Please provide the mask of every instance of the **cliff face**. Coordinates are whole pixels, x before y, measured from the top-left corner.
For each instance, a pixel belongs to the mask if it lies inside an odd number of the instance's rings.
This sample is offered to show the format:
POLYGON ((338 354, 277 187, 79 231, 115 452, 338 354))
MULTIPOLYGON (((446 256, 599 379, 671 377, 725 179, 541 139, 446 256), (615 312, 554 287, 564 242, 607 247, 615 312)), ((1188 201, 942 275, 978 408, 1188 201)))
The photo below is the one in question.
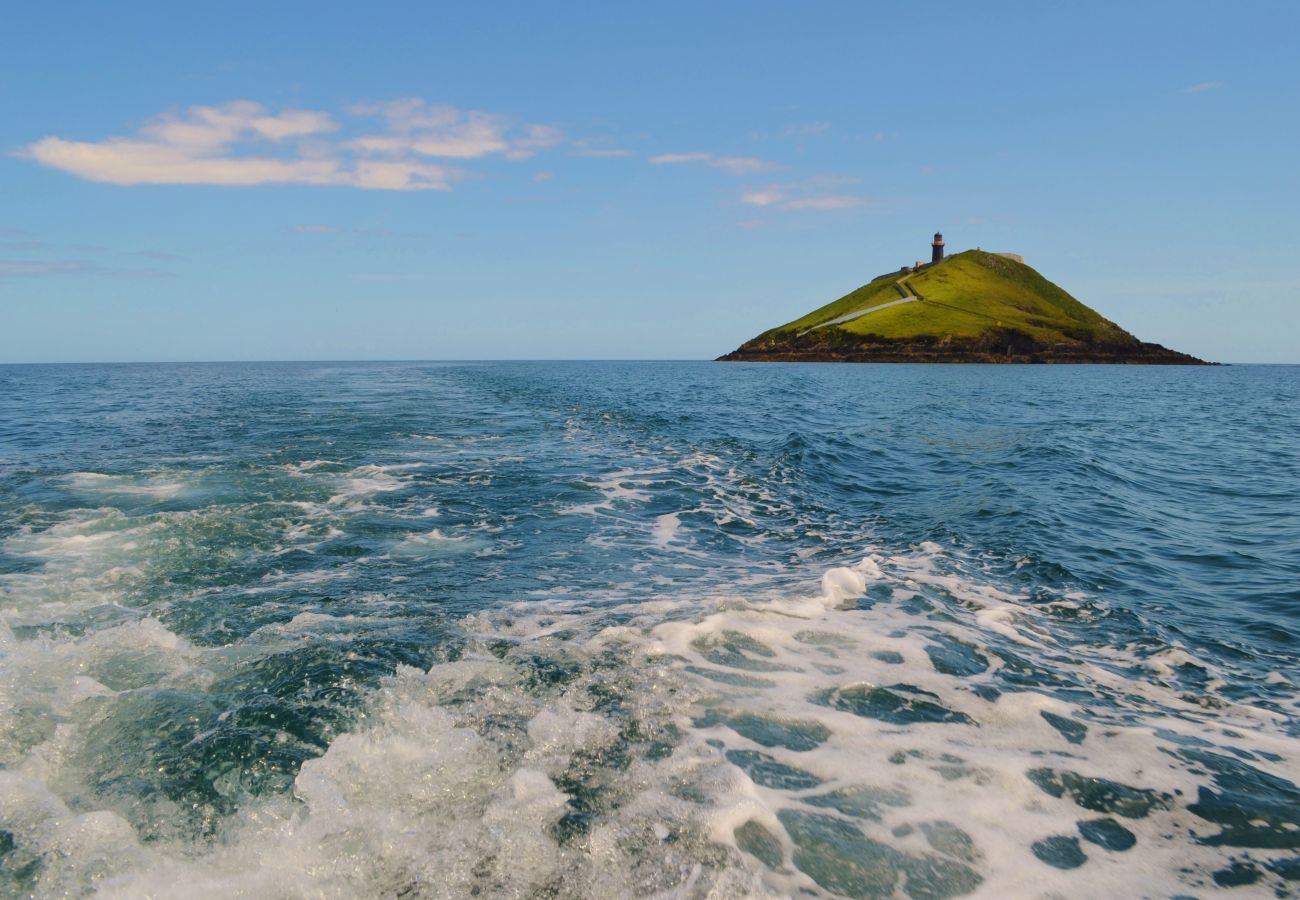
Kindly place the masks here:
POLYGON ((883 275, 857 290, 802 317, 761 334, 719 359, 766 361, 1011 362, 1205 364, 1199 359, 1139 339, 1083 304, 1016 258, 969 250, 917 271, 883 275))

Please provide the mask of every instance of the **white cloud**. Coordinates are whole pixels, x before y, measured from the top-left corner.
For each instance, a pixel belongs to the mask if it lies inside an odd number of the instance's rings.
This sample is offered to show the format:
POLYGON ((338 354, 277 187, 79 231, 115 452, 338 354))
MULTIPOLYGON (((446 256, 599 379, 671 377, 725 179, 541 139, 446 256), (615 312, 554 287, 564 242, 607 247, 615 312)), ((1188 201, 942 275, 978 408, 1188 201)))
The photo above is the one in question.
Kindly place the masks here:
POLYGON ((198 151, 221 149, 246 136, 255 136, 275 142, 290 138, 330 132, 338 127, 327 113, 304 110, 288 110, 278 115, 268 115, 262 105, 249 101, 232 101, 220 106, 192 106, 183 117, 173 114, 163 116, 141 129, 140 133, 151 142, 176 147, 188 147, 198 151))
POLYGON ((776 168, 776 164, 763 160, 750 157, 714 157, 706 163, 715 168, 721 169, 731 175, 742 176, 771 170, 776 168))
POLYGON ((599 158, 621 158, 628 157, 633 155, 633 151, 625 149, 615 148, 605 149, 593 148, 577 149, 572 155, 580 157, 599 158))
POLYGON ((742 194, 741 201, 748 205, 763 207, 778 204, 788 199, 788 194, 778 188, 771 188, 763 190, 752 191, 742 194))
POLYGON ((828 177, 813 177, 800 182, 774 185, 742 193, 740 199, 745 205, 792 210, 831 210, 857 207, 865 204, 866 200, 858 195, 848 194, 809 193, 819 187, 823 189, 829 184, 839 184, 857 180, 828 177))
MULTIPOLYGON (((364 136, 350 142, 350 146, 363 152, 384 155, 415 154, 420 156, 471 159, 507 151, 511 148, 504 136, 506 125, 500 117, 472 112, 437 126, 423 127, 414 125, 409 121, 389 117, 390 130, 385 134, 364 136)), ((422 121, 432 121, 432 116, 420 116, 422 121)))
POLYGON ((650 162, 655 165, 688 163, 691 162, 704 162, 712 159, 711 154, 699 152, 695 153, 686 153, 664 154, 657 155, 650 158, 650 162))
MULTIPOLYGON (((191 108, 158 116, 133 134, 86 141, 49 135, 18 150, 16 155, 87 180, 118 185, 162 184, 347 186, 360 189, 397 191, 446 190, 472 173, 464 167, 483 159, 524 160, 563 144, 576 157, 623 157, 635 155, 628 149, 595 146, 587 139, 571 140, 551 125, 514 122, 506 116, 408 97, 347 107, 336 114, 303 108, 274 111, 248 99, 191 108)), ((832 210, 860 206, 866 201, 841 187, 853 179, 809 178, 799 182, 751 188, 739 197, 746 206, 787 210, 832 210)), ((700 165, 742 178, 781 168, 769 160, 699 151, 656 154, 648 159, 656 166, 700 165)), ((821 134, 830 126, 814 121, 785 129, 788 135, 821 134)), ((337 230, 333 226, 307 223, 294 226, 295 232, 322 234, 337 230)), ((554 177, 548 169, 531 175, 536 183, 554 177)))
POLYGON ((564 136, 560 130, 551 126, 541 125, 525 125, 522 135, 514 137, 512 150, 506 155, 512 159, 522 159, 530 157, 539 150, 558 145, 564 142, 564 136))
POLYGON ((670 165, 698 163, 722 170, 732 175, 739 176, 755 174, 776 168, 775 164, 768 161, 752 157, 723 156, 702 152, 662 154, 650 157, 649 161, 656 165, 670 165))
POLYGON ((383 118, 387 125, 386 133, 369 135, 351 141, 349 145, 362 152, 386 155, 414 154, 419 156, 464 159, 473 159, 500 153, 511 159, 527 159, 541 149, 563 143, 563 134, 553 126, 530 124, 515 129, 507 117, 477 111, 463 111, 445 104, 429 104, 419 98, 405 98, 384 103, 354 106, 349 111, 360 116, 383 118))
POLYGON ((89 180, 121 185, 162 184, 256 185, 277 183, 387 190, 447 190, 467 172, 434 159, 471 160, 497 153, 511 159, 525 159, 564 140, 560 131, 550 126, 531 124, 515 127, 506 117, 410 98, 350 108, 348 114, 384 121, 383 131, 345 139, 333 137, 343 127, 327 112, 293 109, 273 114, 257 103, 240 99, 217 106, 194 106, 180 114, 165 114, 146 125, 134 136, 81 142, 48 136, 19 150, 18 155, 89 180))
POLYGON ((450 182, 464 176, 461 171, 434 164, 421 163, 404 160, 390 161, 361 160, 355 163, 354 170, 346 183, 352 186, 367 189, 398 190, 450 190, 450 182))
POLYGON ((864 204, 864 198, 852 195, 819 195, 792 200, 785 204, 786 209, 802 209, 829 210, 853 208, 864 204))
POLYGON ((331 184, 348 183, 347 175, 335 160, 312 160, 243 156, 220 156, 208 153, 197 153, 193 147, 116 138, 101 143, 69 141, 49 136, 23 149, 22 155, 48 167, 59 169, 92 181, 122 185, 145 184, 186 184, 251 185, 268 183, 331 184))

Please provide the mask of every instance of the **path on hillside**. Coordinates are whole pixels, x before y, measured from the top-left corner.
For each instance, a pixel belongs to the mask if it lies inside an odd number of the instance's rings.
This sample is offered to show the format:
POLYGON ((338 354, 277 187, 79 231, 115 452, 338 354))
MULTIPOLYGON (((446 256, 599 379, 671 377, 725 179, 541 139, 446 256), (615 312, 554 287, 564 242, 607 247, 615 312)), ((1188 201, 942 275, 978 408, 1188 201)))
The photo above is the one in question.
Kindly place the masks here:
POLYGON ((798 336, 802 336, 814 330, 844 323, 877 311, 900 305, 923 300, 923 296, 915 292, 905 276, 894 283, 895 289, 903 295, 901 299, 878 305, 841 316, 819 324, 799 333, 798 336))

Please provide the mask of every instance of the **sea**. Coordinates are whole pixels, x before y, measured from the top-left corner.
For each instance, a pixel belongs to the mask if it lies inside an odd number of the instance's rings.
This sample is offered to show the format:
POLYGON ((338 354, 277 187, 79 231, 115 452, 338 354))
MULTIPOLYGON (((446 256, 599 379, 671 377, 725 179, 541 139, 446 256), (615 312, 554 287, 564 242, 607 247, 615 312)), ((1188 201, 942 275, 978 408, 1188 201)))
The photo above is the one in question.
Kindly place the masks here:
POLYGON ((1300 367, 738 364, 699 362, 392 362, 0 366, 0 897, 499 898, 655 897, 1050 898, 1300 896, 1300 367))

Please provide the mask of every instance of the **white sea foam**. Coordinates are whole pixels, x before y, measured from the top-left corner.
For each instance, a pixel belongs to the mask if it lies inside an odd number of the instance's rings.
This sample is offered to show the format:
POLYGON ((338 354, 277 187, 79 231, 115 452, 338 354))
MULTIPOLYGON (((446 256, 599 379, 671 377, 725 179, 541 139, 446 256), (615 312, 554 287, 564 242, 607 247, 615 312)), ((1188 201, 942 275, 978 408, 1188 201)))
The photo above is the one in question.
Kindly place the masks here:
MULTIPOLYGON (((0 653, 0 768, 35 784, 58 783, 65 788, 76 783, 79 749, 86 725, 102 716, 112 698, 148 683, 197 688, 210 676, 198 664, 203 654, 154 619, 143 618, 78 637, 13 642, 0 653)), ((0 820, 15 813, 0 790, 0 820)))
POLYGON ((652 496, 646 487, 654 483, 655 476, 663 475, 670 470, 664 467, 656 467, 648 469, 625 468, 602 477, 589 480, 589 487, 600 493, 602 499, 590 503, 573 505, 560 510, 562 515, 596 514, 606 511, 612 511, 625 506, 645 503, 652 496))
POLYGON ((417 465, 365 465, 357 467, 337 477, 337 490, 326 502, 331 505, 348 507, 354 509, 360 509, 362 501, 377 494, 395 492, 406 486, 406 480, 392 473, 421 467, 417 465))
MULTIPOLYGON (((51 770, 21 769, 4 820, 51 858, 72 833, 115 853, 111 866, 91 873, 81 860, 53 873, 49 894, 93 878, 107 897, 164 894, 180 883, 191 896, 466 896, 574 895, 718 897, 825 895, 856 872, 884 896, 1132 896, 1201 891, 1230 852, 1191 839, 1214 828, 1187 809, 1206 776, 1171 756, 1171 734, 1253 756, 1251 765, 1278 778, 1294 772, 1300 753, 1273 713, 1219 695, 1209 706, 1163 682, 1134 680, 1144 661, 1123 650, 1066 649, 1042 610, 992 585, 956 573, 942 548, 931 544, 902 554, 877 553, 822 573, 820 591, 744 597, 728 591, 705 602, 668 596, 610 608, 535 601, 465 620, 470 642, 463 657, 425 671, 402 667, 375 696, 363 721, 299 771, 293 801, 275 798, 247 805, 216 845, 141 844, 111 818, 80 824, 44 786, 51 770), (1149 815, 1109 814, 1138 841, 1126 854, 1082 841, 1089 863, 1074 873, 1047 866, 1029 848, 1048 836, 1079 839, 1078 822, 1106 816, 1026 777, 1033 769, 1075 773, 1152 792, 1149 815), (999 673, 1025 666, 1045 679, 1041 688, 992 692, 999 673), (1076 700, 1052 695, 1052 674, 1068 674, 1076 700), (539 673, 568 672, 551 686, 539 673)), ((143 625, 133 638, 156 643, 183 673, 194 650, 143 625)), ((276 629, 286 635, 348 624, 309 612, 276 629)), ((102 688, 70 681, 54 693, 92 699, 102 688)), ((1164 664, 1204 665, 1182 649, 1160 660, 1164 664)))
POLYGON ((479 534, 450 534, 437 527, 429 531, 409 535, 394 544, 389 551, 390 555, 396 557, 410 557, 456 555, 484 549, 489 543, 479 534))
POLYGON ((318 459, 313 459, 299 462, 286 464, 284 468, 291 476, 302 477, 314 471, 323 467, 334 465, 331 461, 318 459))
POLYGON ((666 549, 676 539, 681 527, 680 519, 678 513, 671 513, 658 516, 655 521, 654 532, 654 540, 656 545, 662 549, 666 549))
POLYGON ((280 554, 295 551, 311 551, 331 540, 343 536, 345 531, 329 523, 316 520, 289 522, 283 530, 284 545, 277 547, 274 552, 280 554))
POLYGON ((0 616, 13 624, 32 624, 65 617, 96 606, 118 602, 129 592, 130 587, 145 576, 148 565, 147 550, 158 535, 161 526, 156 518, 130 518, 114 508, 75 511, 64 521, 43 530, 24 530, 10 536, 3 544, 7 554, 41 566, 0 576, 0 616))
POLYGON ((75 491, 91 495, 110 496, 139 496, 148 497, 158 500, 167 500, 176 497, 187 487, 185 482, 160 477, 111 475, 92 472, 75 472, 65 477, 66 484, 75 491))

